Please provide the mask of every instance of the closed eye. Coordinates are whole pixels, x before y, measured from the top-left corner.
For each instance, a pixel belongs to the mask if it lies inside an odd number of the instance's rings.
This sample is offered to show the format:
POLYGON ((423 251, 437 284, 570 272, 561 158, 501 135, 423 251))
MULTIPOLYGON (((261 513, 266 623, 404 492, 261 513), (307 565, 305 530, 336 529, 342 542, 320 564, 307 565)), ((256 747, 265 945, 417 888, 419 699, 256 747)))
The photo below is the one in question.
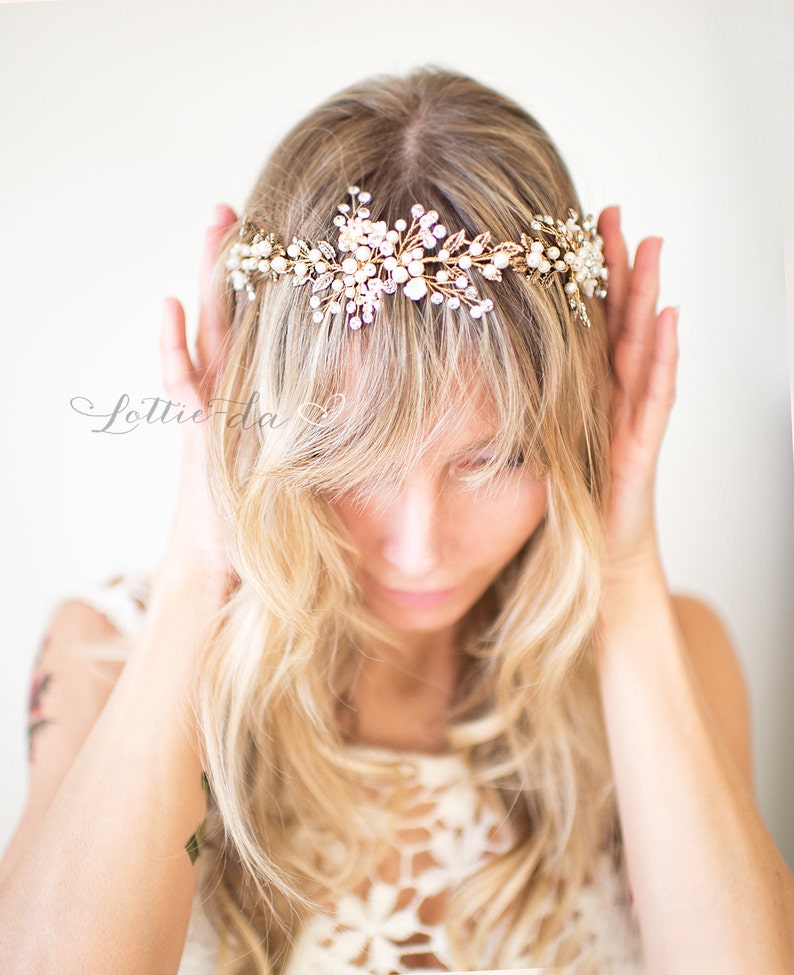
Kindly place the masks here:
MULTIPOLYGON (((486 455, 462 462, 460 466, 471 469, 480 469, 493 461, 495 455, 486 455)), ((505 468, 517 468, 521 466, 525 463, 525 457, 521 451, 511 456, 505 465, 505 468)))

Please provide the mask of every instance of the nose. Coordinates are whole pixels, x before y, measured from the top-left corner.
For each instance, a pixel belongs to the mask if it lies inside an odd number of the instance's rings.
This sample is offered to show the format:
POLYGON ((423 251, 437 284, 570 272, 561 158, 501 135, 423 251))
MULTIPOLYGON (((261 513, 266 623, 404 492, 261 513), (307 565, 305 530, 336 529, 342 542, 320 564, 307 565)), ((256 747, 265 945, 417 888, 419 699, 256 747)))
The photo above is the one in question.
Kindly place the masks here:
POLYGON ((405 580, 421 580, 435 571, 440 563, 441 521, 438 500, 438 493, 428 476, 419 475, 408 477, 396 490, 394 498, 387 507, 384 518, 384 532, 382 548, 383 557, 392 567, 395 573, 405 580))

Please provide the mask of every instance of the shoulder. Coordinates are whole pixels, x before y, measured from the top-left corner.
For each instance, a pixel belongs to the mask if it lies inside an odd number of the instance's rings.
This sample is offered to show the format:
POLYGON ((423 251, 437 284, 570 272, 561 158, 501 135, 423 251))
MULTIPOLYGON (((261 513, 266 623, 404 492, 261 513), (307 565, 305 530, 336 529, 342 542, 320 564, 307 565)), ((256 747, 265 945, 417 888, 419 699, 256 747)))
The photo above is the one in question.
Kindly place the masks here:
POLYGON ((118 633, 117 629, 97 607, 81 598, 66 598, 56 604, 49 617, 47 627, 48 640, 46 646, 51 649, 65 650, 73 640, 81 640, 95 638, 102 638, 118 633))
POLYGON ((49 797, 91 728, 123 668, 123 661, 93 658, 91 648, 119 638, 119 631, 98 608, 80 599, 66 599, 56 604, 49 616, 32 670, 28 706, 28 753, 31 794, 49 797))
POLYGON ((103 681, 108 676, 115 678, 123 667, 123 660, 113 659, 109 651, 124 637, 121 629, 101 608, 81 598, 67 598, 57 603, 49 614, 34 665, 34 669, 68 668, 72 672, 87 677, 92 675, 103 681))
POLYGON ((746 676, 738 653, 725 622, 713 606, 699 598, 684 594, 671 594, 671 601, 693 670, 709 712, 722 738, 751 789, 753 785, 750 700, 746 676))

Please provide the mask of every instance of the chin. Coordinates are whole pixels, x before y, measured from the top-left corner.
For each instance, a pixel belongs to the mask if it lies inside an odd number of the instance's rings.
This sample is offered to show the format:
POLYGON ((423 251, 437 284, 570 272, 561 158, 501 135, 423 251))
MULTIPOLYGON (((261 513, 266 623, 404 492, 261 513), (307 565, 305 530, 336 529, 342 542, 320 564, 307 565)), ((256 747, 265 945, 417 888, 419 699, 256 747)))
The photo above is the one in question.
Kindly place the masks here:
POLYGON ((394 628, 403 631, 424 632, 436 631, 454 626, 469 612, 476 600, 464 593, 457 592, 435 605, 411 605, 411 600, 393 600, 382 594, 367 601, 372 611, 380 618, 394 628))

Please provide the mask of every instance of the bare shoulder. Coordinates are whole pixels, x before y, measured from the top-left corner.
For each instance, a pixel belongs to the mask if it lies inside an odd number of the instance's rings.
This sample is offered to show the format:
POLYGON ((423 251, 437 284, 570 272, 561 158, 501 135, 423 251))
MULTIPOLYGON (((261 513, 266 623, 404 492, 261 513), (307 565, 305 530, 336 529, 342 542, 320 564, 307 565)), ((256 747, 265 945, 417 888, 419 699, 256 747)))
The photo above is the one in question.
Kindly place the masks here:
POLYGON ((115 626, 96 608, 79 599, 67 599, 57 604, 50 614, 32 670, 28 706, 28 746, 30 799, 42 804, 53 794, 100 712, 123 668, 123 661, 95 659, 91 656, 90 646, 99 642, 108 643, 120 635, 115 626))
POLYGON ((719 731, 751 789, 753 785, 750 700, 746 677, 741 661, 726 624, 716 609, 702 599, 687 594, 672 594, 671 599, 680 629, 695 673, 710 712, 719 731))

